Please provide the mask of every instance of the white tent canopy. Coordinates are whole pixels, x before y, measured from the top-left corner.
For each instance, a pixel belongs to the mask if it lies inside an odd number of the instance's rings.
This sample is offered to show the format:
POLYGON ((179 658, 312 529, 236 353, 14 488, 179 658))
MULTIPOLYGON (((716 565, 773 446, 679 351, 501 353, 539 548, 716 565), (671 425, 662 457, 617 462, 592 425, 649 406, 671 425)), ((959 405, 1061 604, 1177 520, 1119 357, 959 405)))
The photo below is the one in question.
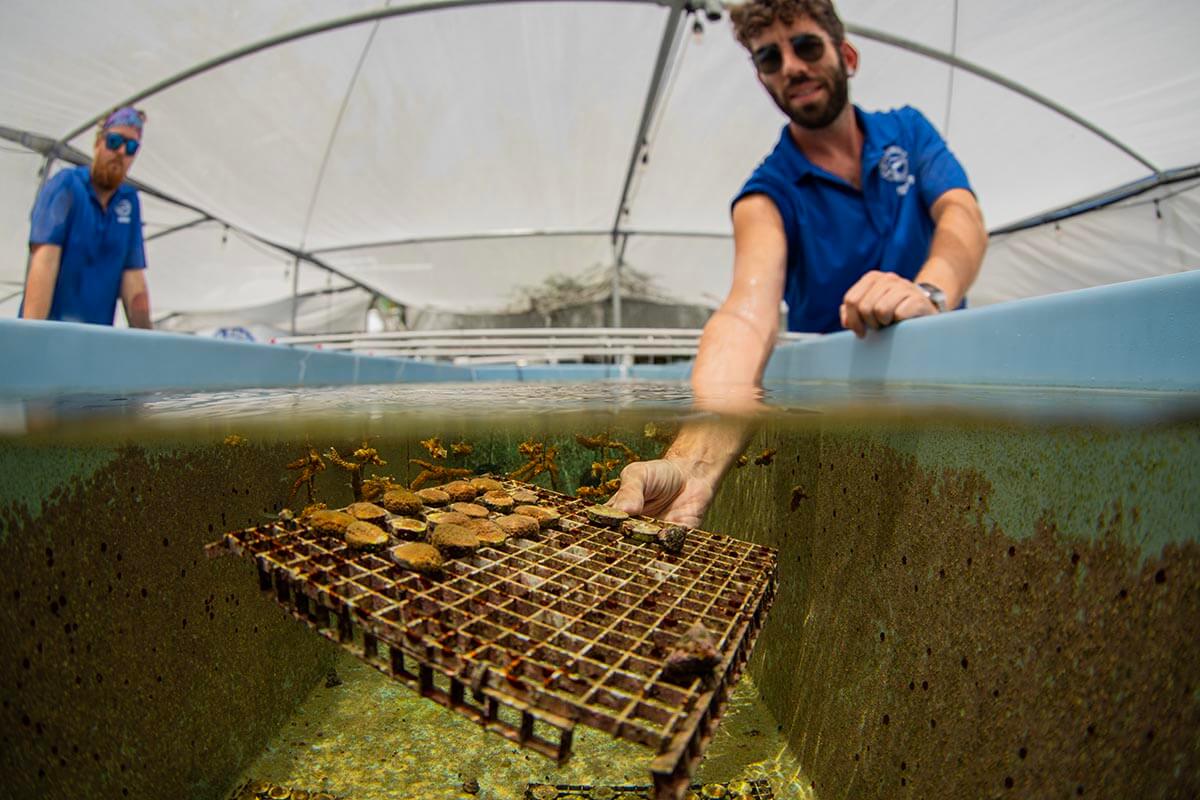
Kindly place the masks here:
MULTIPOLYGON (((652 276, 660 292, 684 303, 715 305, 728 289, 732 255, 728 202, 778 136, 784 120, 760 87, 728 24, 668 2, 505 2, 494 0, 414 4, 316 0, 43 2, 8 0, 0 12, 0 178, 1 312, 14 313, 23 276, 29 212, 46 152, 91 154, 94 119, 130 97, 149 113, 144 147, 131 175, 144 187, 185 206, 142 193, 155 315, 238 309, 356 283, 409 307, 478 312, 511 309, 523 287, 621 264, 652 276)), ((838 7, 863 58, 851 98, 868 109, 915 105, 941 130, 967 169, 993 231, 1112 194, 1105 208, 994 237, 983 274, 970 299, 974 305, 1200 266, 1200 58, 1194 55, 1200 5, 1192 0, 1066 2, 1062 0, 843 0, 838 7)))

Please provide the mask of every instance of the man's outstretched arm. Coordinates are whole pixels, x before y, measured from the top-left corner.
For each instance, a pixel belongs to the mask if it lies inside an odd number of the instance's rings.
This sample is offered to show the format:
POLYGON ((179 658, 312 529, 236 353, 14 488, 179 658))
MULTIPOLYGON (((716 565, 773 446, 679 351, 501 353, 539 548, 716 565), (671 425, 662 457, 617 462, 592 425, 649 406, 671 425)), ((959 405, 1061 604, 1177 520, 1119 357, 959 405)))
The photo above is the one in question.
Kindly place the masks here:
POLYGON ((979 273, 987 243, 987 234, 981 211, 974 195, 966 189, 957 188, 944 192, 929 210, 935 225, 929 256, 914 280, 910 281, 894 273, 874 271, 866 273, 846 294, 840 312, 842 325, 862 338, 868 328, 877 329, 905 319, 936 313, 937 309, 918 287, 918 283, 930 283, 945 292, 947 309, 957 308, 979 273))
POLYGON ((686 425, 660 460, 633 463, 623 470, 621 488, 608 503, 631 514, 644 514, 692 526, 698 526, 725 473, 746 444, 752 429, 743 416, 756 408, 762 376, 778 335, 780 306, 785 280, 787 246, 782 220, 773 202, 763 195, 749 195, 735 205, 733 213, 735 252, 733 284, 729 295, 705 326, 692 374, 692 385, 697 407, 719 415, 686 425))

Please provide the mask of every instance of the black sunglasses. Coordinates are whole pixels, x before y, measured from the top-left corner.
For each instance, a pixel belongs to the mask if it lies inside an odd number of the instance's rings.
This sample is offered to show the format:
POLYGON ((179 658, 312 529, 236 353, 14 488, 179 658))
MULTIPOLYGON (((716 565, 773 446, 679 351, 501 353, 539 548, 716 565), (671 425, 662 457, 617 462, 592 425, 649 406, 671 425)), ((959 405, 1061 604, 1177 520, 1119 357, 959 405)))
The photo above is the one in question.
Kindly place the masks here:
POLYGON ((126 155, 132 156, 137 152, 140 143, 137 139, 126 137, 118 133, 112 132, 108 132, 105 136, 105 142, 106 146, 109 150, 116 151, 124 147, 126 155))
MULTIPOLYGON (((791 38, 790 43, 795 56, 808 63, 814 63, 820 60, 823 55, 825 47, 824 39, 814 33, 803 33, 791 38)), ((783 62, 782 52, 777 44, 770 44, 756 50, 752 55, 752 59, 761 74, 772 74, 777 72, 782 68, 783 62)))

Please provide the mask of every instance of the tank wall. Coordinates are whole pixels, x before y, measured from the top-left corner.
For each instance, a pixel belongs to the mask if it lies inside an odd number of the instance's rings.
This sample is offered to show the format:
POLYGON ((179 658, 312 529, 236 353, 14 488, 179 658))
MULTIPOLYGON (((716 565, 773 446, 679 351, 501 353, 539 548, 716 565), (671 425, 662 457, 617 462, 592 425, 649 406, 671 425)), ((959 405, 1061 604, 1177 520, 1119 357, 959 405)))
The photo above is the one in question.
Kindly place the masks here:
POLYGON ((297 455, 290 448, 214 445, 169 449, 69 447, 0 442, 0 561, 0 622, 7 638, 0 664, 0 774, 5 776, 0 796, 26 798, 223 797, 237 774, 327 671, 336 650, 260 598, 253 566, 235 558, 206 559, 202 547, 227 529, 256 523, 287 496, 288 479, 282 465, 297 455))
POLYGON ((764 428, 748 454, 776 449, 770 465, 749 464, 732 472, 705 523, 709 529, 744 535, 780 549, 780 591, 752 663, 752 673, 792 744, 816 798, 896 797, 900 792, 949 797, 1036 796, 1179 797, 1200 793, 1200 768, 1195 733, 1200 727, 1200 496, 1200 425, 1148 429, 1012 428, 943 424, 903 427, 827 422, 804 433, 776 426, 764 428))

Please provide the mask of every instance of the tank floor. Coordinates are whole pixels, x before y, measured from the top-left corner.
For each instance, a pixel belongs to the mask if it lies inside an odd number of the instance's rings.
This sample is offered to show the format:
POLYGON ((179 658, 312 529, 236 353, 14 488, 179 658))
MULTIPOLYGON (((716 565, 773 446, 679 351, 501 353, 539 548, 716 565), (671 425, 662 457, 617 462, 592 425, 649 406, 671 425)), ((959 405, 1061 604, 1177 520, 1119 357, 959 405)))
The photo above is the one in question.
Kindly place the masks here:
MULTIPOLYGON (((529 783, 613 785, 648 785, 651 751, 583 726, 576 727, 572 757, 562 766, 521 748, 420 696, 348 655, 340 655, 335 666, 341 685, 317 687, 239 779, 263 780, 297 789, 329 792, 349 800, 381 800, 385 798, 422 798, 426 800, 460 800, 473 797, 462 786, 471 778, 478 782, 477 800, 518 800, 529 783)), ((777 798, 806 798, 808 785, 749 675, 742 677, 695 777, 696 783, 768 779, 777 798)))

